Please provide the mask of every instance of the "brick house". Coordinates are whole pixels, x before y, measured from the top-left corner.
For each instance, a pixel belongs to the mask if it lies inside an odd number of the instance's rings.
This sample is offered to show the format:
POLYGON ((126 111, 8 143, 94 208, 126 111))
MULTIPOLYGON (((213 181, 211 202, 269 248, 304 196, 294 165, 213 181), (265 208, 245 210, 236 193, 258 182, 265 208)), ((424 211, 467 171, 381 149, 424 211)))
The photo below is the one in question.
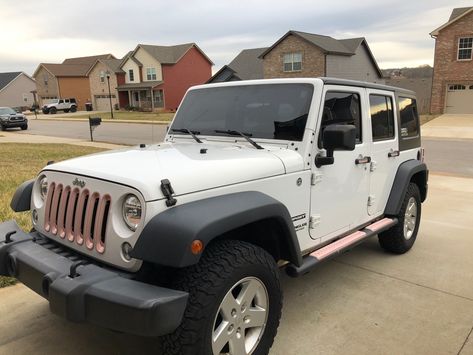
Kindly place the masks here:
POLYGON ((263 78, 317 77, 324 76, 381 83, 384 83, 383 76, 365 38, 355 38, 338 40, 328 36, 290 30, 259 56, 263 59, 263 78))
POLYGON ((119 67, 124 73, 124 82, 118 84, 117 89, 119 93, 119 104, 121 108, 132 106, 144 110, 176 110, 186 91, 191 86, 205 83, 211 76, 211 68, 213 63, 201 49, 194 43, 189 43, 172 46, 162 46, 138 44, 134 51, 128 53, 123 59, 119 67))
POLYGON ((111 103, 114 108, 119 104, 117 86, 125 83, 125 72, 120 67, 122 60, 120 59, 98 59, 95 63, 89 70, 87 74, 90 85, 90 99, 94 110, 102 111, 106 111, 110 110, 110 97, 111 99, 111 103))
POLYGON ((9 72, 5 73, 0 73, 0 106, 5 106, 15 108, 24 108, 31 107, 34 103, 34 98, 33 93, 36 89, 35 81, 28 75, 22 72, 9 72))
POLYGON ((114 55, 108 54, 103 55, 72 58, 65 59, 61 64, 51 63, 41 63, 35 71, 33 77, 36 82, 36 87, 39 104, 42 105, 48 102, 52 99, 74 97, 77 101, 79 110, 84 110, 86 102, 91 99, 91 89, 88 74, 93 65, 100 59, 115 59, 114 55))
POLYGON ((445 24, 444 24, 430 33, 435 40, 434 70, 431 99, 431 113, 435 114, 446 113, 473 113, 473 34, 473 7, 454 8, 449 19, 445 24))

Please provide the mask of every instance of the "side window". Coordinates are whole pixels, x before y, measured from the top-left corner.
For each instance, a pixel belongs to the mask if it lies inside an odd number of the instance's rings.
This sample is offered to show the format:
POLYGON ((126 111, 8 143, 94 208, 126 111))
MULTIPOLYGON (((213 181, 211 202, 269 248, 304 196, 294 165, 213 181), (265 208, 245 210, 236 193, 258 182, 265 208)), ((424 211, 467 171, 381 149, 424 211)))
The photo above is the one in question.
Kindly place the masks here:
POLYGON ((398 103, 399 107, 401 125, 401 129, 400 131, 402 138, 416 137, 419 133, 419 120, 416 103, 415 99, 403 97, 399 97, 398 103))
POLYGON ((64 100, 61 99, 61 101, 60 99, 58 103, 60 104, 64 103, 64 100))
POLYGON ((394 120, 392 98, 388 96, 378 95, 369 95, 370 105, 370 111, 372 130, 372 136, 374 141, 378 141, 383 140, 390 139, 394 138, 394 120))
POLYGON ((325 98, 320 133, 318 143, 319 148, 322 148, 322 138, 323 130, 328 126, 334 124, 341 124, 354 125, 356 128, 356 140, 357 144, 362 142, 361 116, 360 96, 356 93, 342 92, 327 92, 325 98))

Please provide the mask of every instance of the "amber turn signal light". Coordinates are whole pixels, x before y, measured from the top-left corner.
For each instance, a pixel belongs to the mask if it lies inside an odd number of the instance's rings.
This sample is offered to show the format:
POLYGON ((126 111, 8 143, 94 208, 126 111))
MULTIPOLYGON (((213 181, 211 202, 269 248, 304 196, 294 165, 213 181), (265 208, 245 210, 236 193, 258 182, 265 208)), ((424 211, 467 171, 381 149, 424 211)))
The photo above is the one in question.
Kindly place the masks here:
POLYGON ((200 254, 201 253, 203 249, 203 245, 202 241, 198 240, 194 240, 191 244, 191 250, 194 255, 200 254))

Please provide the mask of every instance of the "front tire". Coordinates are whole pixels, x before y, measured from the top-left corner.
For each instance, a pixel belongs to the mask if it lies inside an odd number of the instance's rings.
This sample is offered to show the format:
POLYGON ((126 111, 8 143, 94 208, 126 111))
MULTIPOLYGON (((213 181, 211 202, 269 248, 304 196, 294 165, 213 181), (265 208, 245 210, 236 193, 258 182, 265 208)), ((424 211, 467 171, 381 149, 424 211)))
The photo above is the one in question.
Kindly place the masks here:
POLYGON ((28 129, 28 125, 26 124, 21 126, 21 130, 27 130, 28 129))
POLYGON ((72 113, 73 113, 77 111, 77 107, 75 106, 71 106, 70 111, 72 113))
POLYGON ((397 254, 401 254, 405 253, 411 249, 416 239, 419 227, 421 214, 421 201, 420 192, 418 186, 410 182, 407 190, 398 215, 396 216, 398 219, 398 224, 386 231, 379 234, 378 238, 381 247, 387 251, 397 254))
POLYGON ((223 354, 240 355, 263 355, 268 353, 277 332, 282 308, 282 295, 279 279, 279 271, 273 258, 265 250, 245 242, 228 240, 209 245, 199 263, 180 271, 175 288, 189 292, 188 304, 181 324, 175 332, 162 338, 164 353, 168 355, 174 354, 193 355, 223 354))

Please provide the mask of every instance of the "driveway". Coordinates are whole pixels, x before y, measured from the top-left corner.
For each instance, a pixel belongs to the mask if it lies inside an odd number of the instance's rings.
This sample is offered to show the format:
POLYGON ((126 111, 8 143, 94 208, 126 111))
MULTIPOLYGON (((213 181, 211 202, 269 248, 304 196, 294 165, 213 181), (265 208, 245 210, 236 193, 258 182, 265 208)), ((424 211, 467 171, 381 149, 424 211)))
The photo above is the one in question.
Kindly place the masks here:
POLYGON ((463 139, 473 139, 473 114, 445 114, 423 125, 421 129, 423 139, 424 138, 463 139))

